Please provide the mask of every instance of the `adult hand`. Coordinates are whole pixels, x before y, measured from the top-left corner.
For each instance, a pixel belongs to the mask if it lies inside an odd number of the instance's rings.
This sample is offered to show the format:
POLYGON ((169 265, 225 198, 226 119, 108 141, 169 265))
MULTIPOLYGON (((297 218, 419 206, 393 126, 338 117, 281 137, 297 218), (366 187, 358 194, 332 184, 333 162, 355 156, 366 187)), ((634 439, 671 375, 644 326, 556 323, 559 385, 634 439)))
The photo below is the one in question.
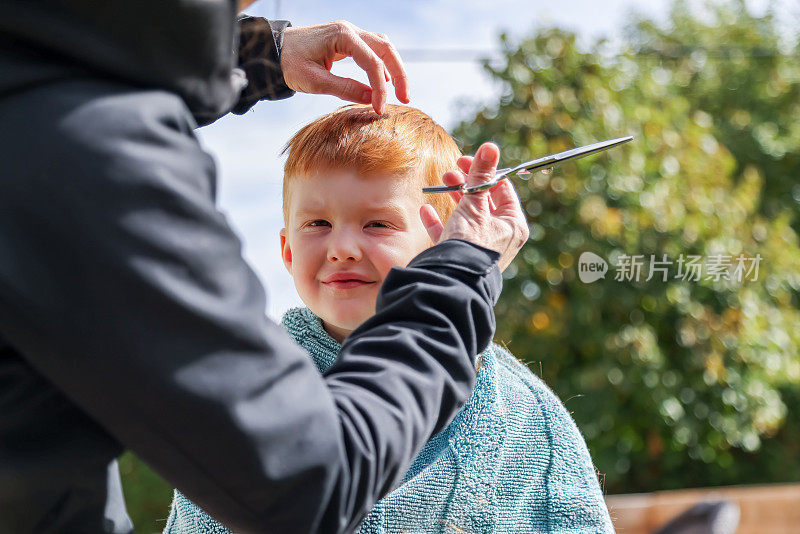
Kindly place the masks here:
POLYGON ((377 113, 382 114, 387 100, 387 82, 392 80, 397 98, 404 103, 408 103, 408 79, 398 52, 385 35, 365 31, 346 21, 337 21, 324 24, 290 27, 285 30, 281 58, 281 66, 286 84, 293 90, 308 93, 333 95, 349 101, 366 104, 371 103, 377 113), (334 75, 330 72, 333 62, 352 56, 359 68, 366 71, 370 85, 366 85, 355 80, 334 75))
MULTIPOLYGON (((518 197, 510 179, 501 181, 490 190, 472 194, 450 193, 458 205, 444 226, 433 207, 427 203, 421 208, 420 215, 429 235, 434 243, 453 238, 463 239, 500 253, 499 267, 503 271, 511 262, 528 238, 529 232, 527 221, 523 213, 518 197)), ((499 158, 499 149, 493 143, 485 143, 479 147, 475 157, 463 156, 457 161, 461 171, 448 171, 443 177, 443 182, 447 185, 457 185, 465 183, 469 186, 487 182, 493 178, 499 158)))

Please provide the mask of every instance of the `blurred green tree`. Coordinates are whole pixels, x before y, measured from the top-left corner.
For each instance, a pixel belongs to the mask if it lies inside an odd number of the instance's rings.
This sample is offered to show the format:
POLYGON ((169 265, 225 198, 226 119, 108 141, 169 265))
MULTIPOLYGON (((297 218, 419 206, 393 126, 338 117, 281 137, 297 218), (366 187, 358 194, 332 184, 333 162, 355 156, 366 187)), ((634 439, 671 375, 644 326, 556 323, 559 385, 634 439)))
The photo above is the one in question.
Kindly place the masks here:
MULTIPOLYGON (((660 26, 649 20, 643 20, 630 27, 628 34, 631 47, 638 56, 660 65, 673 74, 672 83, 679 94, 685 96, 693 111, 702 110, 712 117, 714 135, 730 152, 736 163, 733 176, 739 177, 749 165, 756 166, 763 177, 763 186, 757 208, 760 213, 774 218, 787 208, 795 213, 800 205, 800 103, 800 68, 798 42, 780 33, 775 14, 756 18, 747 11, 744 0, 707 4, 708 18, 698 19, 684 1, 674 2, 669 25, 660 26)), ((794 217, 794 230, 800 230, 800 218, 794 217)))
POLYGON ((637 138, 632 144, 515 182, 530 221, 530 240, 506 273, 506 285, 498 307, 498 339, 543 377, 573 413, 586 438, 608 493, 752 482, 800 480, 796 420, 787 421, 787 403, 796 401, 800 380, 798 295, 800 288, 800 246, 793 226, 800 196, 797 183, 800 146, 800 58, 785 53, 771 16, 754 17, 740 0, 712 5, 702 21, 677 1, 665 25, 642 19, 629 27, 622 47, 600 40, 582 52, 573 33, 547 28, 517 42, 503 34, 503 65, 485 68, 504 90, 498 103, 482 107, 454 131, 468 153, 488 139, 499 143, 506 164, 628 133, 637 138), (609 261, 606 278, 587 284, 578 278, 578 258, 589 251, 609 261), (737 263, 760 271, 737 277, 737 263), (700 277, 685 262, 699 255, 700 277), (623 266, 641 261, 640 277, 623 266))

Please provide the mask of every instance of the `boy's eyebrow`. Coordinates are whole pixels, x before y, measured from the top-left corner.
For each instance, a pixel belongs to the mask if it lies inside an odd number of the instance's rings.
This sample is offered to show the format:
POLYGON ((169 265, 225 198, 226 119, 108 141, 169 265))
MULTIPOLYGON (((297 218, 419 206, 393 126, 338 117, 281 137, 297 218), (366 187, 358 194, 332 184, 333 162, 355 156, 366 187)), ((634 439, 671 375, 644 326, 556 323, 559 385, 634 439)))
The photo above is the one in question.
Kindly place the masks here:
POLYGON ((365 211, 373 213, 388 213, 397 216, 402 217, 406 214, 406 210, 399 205, 394 203, 389 203, 376 206, 368 206, 365 211))
MULTIPOLYGON (((387 204, 369 206, 359 206, 359 210, 365 213, 376 214, 387 214, 399 217, 405 217, 407 210, 400 205, 395 203, 389 203, 387 204)), ((302 207, 297 209, 295 215, 299 217, 308 216, 315 216, 325 211, 325 206, 315 206, 313 207, 302 207)))

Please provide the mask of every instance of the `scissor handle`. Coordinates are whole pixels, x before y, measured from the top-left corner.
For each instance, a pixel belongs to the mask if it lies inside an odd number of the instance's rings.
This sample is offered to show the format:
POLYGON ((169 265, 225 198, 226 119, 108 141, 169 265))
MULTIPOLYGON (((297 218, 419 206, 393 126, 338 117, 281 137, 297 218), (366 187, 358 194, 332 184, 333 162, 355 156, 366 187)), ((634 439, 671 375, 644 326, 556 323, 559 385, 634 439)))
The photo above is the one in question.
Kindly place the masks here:
POLYGON ((505 168, 496 170, 493 180, 482 184, 468 187, 464 184, 449 186, 442 185, 425 187, 422 189, 423 193, 429 193, 450 192, 459 191, 466 194, 470 194, 482 191, 493 187, 508 175, 513 169, 511 168, 505 168))
POLYGON ((501 175, 495 174, 494 178, 488 182, 483 183, 474 185, 468 187, 464 185, 462 188, 463 190, 463 194, 473 194, 488 190, 492 188, 509 175, 511 169, 504 169, 505 172, 501 175))

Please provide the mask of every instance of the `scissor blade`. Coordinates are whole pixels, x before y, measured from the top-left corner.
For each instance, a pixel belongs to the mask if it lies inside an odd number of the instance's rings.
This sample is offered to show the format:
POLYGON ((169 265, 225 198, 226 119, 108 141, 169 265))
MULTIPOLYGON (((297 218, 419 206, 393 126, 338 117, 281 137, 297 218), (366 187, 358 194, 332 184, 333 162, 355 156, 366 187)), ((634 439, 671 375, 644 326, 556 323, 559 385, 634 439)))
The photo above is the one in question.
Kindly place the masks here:
MULTIPOLYGON (((497 171, 493 182, 499 181, 508 175, 522 171, 534 172, 538 170, 552 167, 557 164, 587 156, 619 145, 633 140, 633 135, 619 138, 603 141, 571 149, 558 153, 549 155, 529 161, 523 163, 511 169, 503 169, 497 171)), ((456 191, 464 190, 464 184, 451 186, 434 186, 422 188, 424 193, 432 193, 456 191)))
POLYGON ((534 171, 545 168, 571 160, 587 156, 633 140, 633 136, 623 137, 599 142, 568 150, 526 162, 519 165, 510 171, 509 174, 524 170, 529 171, 534 171))

